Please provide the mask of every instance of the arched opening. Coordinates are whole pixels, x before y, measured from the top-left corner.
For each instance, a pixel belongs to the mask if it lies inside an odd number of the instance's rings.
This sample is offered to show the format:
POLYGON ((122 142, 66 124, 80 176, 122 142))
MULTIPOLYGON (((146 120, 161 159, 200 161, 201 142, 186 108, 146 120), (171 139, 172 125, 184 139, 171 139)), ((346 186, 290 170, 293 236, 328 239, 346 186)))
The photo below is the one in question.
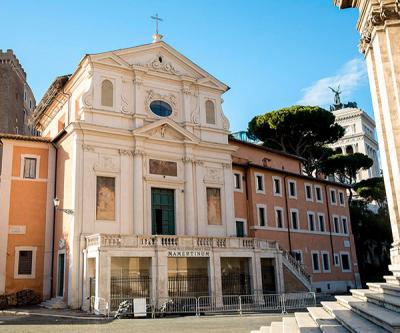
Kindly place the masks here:
POLYGON ((346 154, 353 154, 354 152, 353 147, 350 145, 346 147, 346 154))
POLYGON ((337 147, 335 150, 335 153, 338 154, 343 154, 343 151, 341 147, 337 147))
POLYGON ((207 100, 205 105, 206 107, 206 123, 209 124, 214 124, 216 123, 215 118, 215 109, 214 104, 211 100, 207 100))
POLYGON ((113 105, 113 86, 112 82, 108 80, 104 80, 102 83, 101 90, 101 105, 109 107, 112 107, 113 105))

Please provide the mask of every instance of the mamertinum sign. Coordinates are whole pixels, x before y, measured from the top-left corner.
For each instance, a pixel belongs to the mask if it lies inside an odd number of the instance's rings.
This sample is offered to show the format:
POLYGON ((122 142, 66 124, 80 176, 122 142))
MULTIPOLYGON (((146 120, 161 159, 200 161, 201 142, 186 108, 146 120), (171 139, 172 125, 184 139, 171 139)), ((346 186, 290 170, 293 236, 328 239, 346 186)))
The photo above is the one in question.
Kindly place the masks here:
POLYGON ((169 250, 168 253, 168 257, 209 257, 210 255, 210 251, 206 250, 169 250))

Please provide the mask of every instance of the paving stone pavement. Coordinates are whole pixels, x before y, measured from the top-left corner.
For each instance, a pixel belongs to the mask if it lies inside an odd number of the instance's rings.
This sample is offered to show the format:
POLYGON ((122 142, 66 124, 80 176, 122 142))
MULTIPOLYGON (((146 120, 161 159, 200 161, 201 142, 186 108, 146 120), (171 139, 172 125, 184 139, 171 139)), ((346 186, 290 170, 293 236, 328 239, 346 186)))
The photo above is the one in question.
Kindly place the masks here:
POLYGON ((108 321, 106 320, 97 321, 91 320, 36 316, 29 316, 2 314, 0 316, 0 333, 48 333, 65 332, 70 333, 75 332, 92 333, 127 333, 140 333, 189 333, 193 332, 200 333, 204 332, 227 333, 248 333, 252 330, 258 329, 261 326, 268 325, 274 321, 281 321, 283 316, 265 314, 249 315, 237 316, 239 315, 212 316, 192 317, 194 316, 151 319, 128 319, 108 321))

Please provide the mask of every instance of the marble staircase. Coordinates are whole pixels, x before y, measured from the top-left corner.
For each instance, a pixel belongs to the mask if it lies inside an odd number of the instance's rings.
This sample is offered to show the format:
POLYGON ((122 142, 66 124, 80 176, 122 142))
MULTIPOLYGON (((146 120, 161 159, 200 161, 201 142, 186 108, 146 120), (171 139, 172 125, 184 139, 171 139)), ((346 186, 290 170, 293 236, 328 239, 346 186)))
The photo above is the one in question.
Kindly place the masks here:
POLYGON ((313 307, 307 308, 308 312, 303 312, 295 313, 294 317, 286 317, 280 322, 274 322, 268 327, 264 326, 251 333, 322 333, 343 333, 347 332, 356 333, 387 333, 389 332, 400 333, 400 279, 393 276, 385 276, 386 283, 368 283, 368 289, 357 289, 351 290, 351 295, 340 296, 336 296, 336 301, 325 302, 321 302, 322 307, 313 307))

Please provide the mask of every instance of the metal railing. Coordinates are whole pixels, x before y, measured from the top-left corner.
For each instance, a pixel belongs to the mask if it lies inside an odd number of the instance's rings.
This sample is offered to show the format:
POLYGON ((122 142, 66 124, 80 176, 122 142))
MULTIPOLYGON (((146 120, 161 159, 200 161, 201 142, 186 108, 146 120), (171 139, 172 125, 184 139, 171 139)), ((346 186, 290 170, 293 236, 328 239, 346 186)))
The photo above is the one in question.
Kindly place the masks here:
MULTIPOLYGON (((280 312, 285 313, 289 310, 303 309, 308 307, 312 307, 316 305, 315 292, 303 292, 301 293, 273 294, 237 295, 205 296, 195 297, 166 297, 153 299, 146 297, 146 314, 151 317, 162 316, 169 314, 190 314, 198 316, 202 314, 229 313, 236 313, 240 314, 254 312, 280 312)), ((116 297, 111 299, 111 312, 115 312, 121 302, 126 301, 130 303, 129 307, 125 315, 134 315, 134 297, 116 297)))

